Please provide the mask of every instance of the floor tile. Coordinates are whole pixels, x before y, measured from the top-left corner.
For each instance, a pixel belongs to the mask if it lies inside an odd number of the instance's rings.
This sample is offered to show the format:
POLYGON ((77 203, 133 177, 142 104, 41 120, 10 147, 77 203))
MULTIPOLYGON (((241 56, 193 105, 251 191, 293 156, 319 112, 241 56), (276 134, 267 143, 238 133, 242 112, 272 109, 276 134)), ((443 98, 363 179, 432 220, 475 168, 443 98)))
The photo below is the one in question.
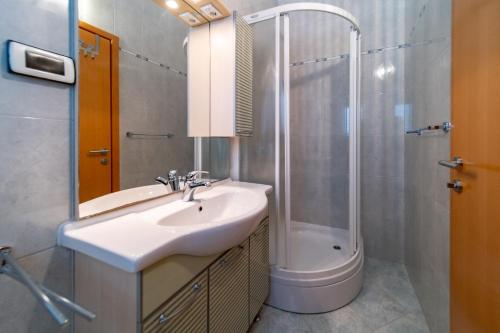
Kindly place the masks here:
POLYGON ((304 333, 429 333, 425 320, 404 266, 401 264, 388 262, 370 258, 365 259, 363 290, 353 302, 338 310, 322 314, 310 314, 310 315, 290 313, 265 305, 260 314, 260 321, 253 325, 250 333, 279 333, 283 332, 304 333))

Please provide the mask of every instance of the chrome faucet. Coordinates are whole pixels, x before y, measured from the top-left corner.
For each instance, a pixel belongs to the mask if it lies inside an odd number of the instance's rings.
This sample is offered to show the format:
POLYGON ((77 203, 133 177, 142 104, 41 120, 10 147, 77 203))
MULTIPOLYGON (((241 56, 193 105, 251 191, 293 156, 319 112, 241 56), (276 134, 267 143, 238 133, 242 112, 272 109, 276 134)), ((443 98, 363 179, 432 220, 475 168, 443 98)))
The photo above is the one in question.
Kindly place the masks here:
POLYGON ((167 186, 169 185, 172 191, 175 192, 180 190, 180 180, 178 176, 177 175, 177 170, 170 170, 168 174, 168 179, 164 179, 166 178, 160 176, 155 178, 155 181, 164 185, 167 186))
POLYGON ((208 187, 212 186, 210 181, 198 180, 195 178, 199 175, 204 174, 208 174, 208 172, 204 171, 191 171, 186 175, 185 180, 185 186, 184 190, 183 201, 188 202, 193 201, 194 199, 194 195, 197 189, 203 187, 208 187))

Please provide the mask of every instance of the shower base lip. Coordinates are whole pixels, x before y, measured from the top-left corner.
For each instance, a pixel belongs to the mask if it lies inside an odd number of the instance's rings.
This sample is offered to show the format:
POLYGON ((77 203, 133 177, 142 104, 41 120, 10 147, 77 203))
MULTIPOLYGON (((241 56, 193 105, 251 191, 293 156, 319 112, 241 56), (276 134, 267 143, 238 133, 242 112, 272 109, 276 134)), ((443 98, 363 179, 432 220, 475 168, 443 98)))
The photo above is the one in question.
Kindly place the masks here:
POLYGON ((322 271, 298 271, 282 269, 275 266, 271 268, 271 281, 270 294, 267 303, 271 306, 290 312, 303 313, 320 313, 332 311, 348 304, 358 295, 362 287, 362 280, 364 257, 362 244, 353 257, 342 264, 332 268, 327 268, 322 271))
POLYGON ((316 287, 329 285, 341 282, 349 278, 363 266, 363 248, 360 246, 360 250, 351 258, 345 262, 343 264, 333 268, 322 270, 308 271, 290 270, 281 268, 274 266, 271 267, 271 278, 283 284, 295 286, 310 287, 316 287))

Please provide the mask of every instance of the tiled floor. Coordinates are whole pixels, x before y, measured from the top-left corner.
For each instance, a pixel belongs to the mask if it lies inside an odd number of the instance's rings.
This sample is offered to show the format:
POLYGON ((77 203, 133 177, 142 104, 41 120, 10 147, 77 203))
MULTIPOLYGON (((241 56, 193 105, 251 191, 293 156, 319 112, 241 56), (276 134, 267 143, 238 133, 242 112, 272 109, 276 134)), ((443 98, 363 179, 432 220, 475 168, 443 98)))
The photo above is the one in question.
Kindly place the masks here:
POLYGON ((305 315, 289 313, 267 306, 261 311, 261 320, 252 326, 251 333, 335 333, 339 332, 346 333, 428 333, 429 331, 405 269, 403 265, 367 258, 365 262, 365 271, 363 288, 360 294, 353 302, 346 306, 330 313, 311 315, 305 315))

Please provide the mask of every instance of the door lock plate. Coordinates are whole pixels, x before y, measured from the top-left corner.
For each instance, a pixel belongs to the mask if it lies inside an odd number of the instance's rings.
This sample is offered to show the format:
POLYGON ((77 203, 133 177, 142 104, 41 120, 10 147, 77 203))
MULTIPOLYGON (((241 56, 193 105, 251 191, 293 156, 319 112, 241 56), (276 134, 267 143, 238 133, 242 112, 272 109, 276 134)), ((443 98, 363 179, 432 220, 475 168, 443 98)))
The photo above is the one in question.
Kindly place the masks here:
POLYGON ((451 189, 458 193, 461 193, 463 190, 463 184, 461 180, 455 180, 452 182, 448 182, 447 184, 447 188, 451 189))

